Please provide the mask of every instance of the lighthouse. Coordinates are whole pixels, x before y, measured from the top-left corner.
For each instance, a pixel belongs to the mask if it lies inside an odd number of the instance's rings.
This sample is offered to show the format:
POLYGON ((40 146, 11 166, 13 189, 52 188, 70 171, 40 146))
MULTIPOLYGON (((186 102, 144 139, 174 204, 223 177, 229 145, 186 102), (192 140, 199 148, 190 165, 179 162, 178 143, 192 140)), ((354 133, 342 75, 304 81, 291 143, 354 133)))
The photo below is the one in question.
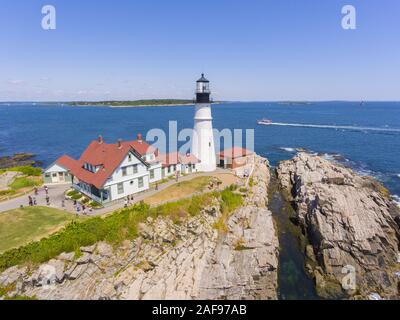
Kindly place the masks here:
POLYGON ((192 140, 192 153, 200 160, 199 167, 199 171, 207 172, 216 171, 216 158, 212 120, 209 82, 202 73, 201 78, 197 81, 196 92, 196 102, 194 120, 194 130, 192 140))

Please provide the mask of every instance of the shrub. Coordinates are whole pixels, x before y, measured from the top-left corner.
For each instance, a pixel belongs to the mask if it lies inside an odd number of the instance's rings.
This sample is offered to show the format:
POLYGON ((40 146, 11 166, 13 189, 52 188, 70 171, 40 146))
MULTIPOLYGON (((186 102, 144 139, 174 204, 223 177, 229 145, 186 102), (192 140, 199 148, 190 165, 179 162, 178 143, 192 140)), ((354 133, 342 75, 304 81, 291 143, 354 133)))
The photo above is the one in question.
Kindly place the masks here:
POLYGON ((243 199, 241 195, 233 192, 229 186, 228 188, 227 188, 221 192, 221 208, 222 214, 220 218, 214 224, 214 228, 218 230, 219 232, 224 233, 228 231, 228 227, 226 225, 226 221, 229 216, 234 210, 243 205, 243 199))
POLYGON ((248 189, 244 187, 243 187, 238 190, 242 193, 247 193, 248 191, 248 189))
POLYGON ((72 195, 71 198, 73 200, 77 200, 81 199, 83 195, 79 193, 72 195))
POLYGON ((79 192, 75 190, 72 190, 66 193, 67 195, 67 196, 71 197, 79 194, 79 192))
POLYGON ((252 187, 254 186, 254 179, 251 177, 249 180, 249 186, 252 187))
POLYGON ((100 206, 102 205, 97 202, 92 200, 92 201, 89 202, 89 206, 93 207, 94 208, 102 207, 100 206))

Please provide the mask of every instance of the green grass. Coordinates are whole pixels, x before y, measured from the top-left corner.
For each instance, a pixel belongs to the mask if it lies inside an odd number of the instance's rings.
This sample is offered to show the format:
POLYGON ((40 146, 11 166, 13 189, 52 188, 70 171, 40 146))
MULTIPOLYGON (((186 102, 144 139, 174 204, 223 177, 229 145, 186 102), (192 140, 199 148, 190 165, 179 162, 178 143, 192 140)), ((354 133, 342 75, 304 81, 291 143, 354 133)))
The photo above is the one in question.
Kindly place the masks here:
POLYGON ((17 190, 25 188, 38 186, 41 185, 41 182, 32 178, 26 177, 19 177, 15 179, 9 186, 12 190, 17 190))
POLYGON ((0 170, 0 174, 8 171, 19 172, 20 172, 27 176, 41 176, 42 172, 42 169, 37 167, 25 166, 17 166, 19 167, 14 167, 0 170))
POLYGON ((31 241, 37 240, 55 231, 72 220, 73 216, 60 210, 46 207, 26 207, 21 209, 16 209, 0 213, 0 253, 5 251, 25 244, 31 241))
POLYGON ((117 211, 104 217, 94 217, 79 221, 74 221, 70 223, 63 229, 39 241, 30 243, 22 247, 16 249, 12 249, 0 255, 0 272, 12 266, 26 263, 35 264, 45 262, 55 257, 63 252, 79 252, 79 247, 92 245, 99 241, 105 241, 116 246, 126 239, 131 240, 138 236, 138 232, 137 228, 139 223, 144 221, 149 217, 155 218, 159 216, 170 217, 174 223, 179 223, 189 216, 195 216, 206 206, 216 198, 222 199, 221 207, 225 217, 233 210, 242 203, 242 196, 233 193, 231 190, 227 189, 222 192, 207 193, 187 199, 169 203, 153 208, 143 202, 132 207, 117 211))

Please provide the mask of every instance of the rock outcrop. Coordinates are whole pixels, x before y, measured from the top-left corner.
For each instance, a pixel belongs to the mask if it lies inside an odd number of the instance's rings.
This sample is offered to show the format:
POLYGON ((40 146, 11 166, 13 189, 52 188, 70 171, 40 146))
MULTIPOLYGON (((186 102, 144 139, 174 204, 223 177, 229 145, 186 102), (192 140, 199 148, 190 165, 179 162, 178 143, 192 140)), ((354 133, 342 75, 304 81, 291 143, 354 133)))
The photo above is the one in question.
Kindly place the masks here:
POLYGON ((359 176, 350 169, 316 156, 300 153, 294 159, 282 162, 277 170, 281 186, 286 192, 296 211, 296 219, 310 243, 306 250, 308 261, 307 269, 315 278, 318 293, 324 297, 343 297, 366 298, 373 294, 378 294, 383 298, 399 298, 398 286, 399 278, 397 273, 400 269, 399 258, 399 227, 396 222, 399 218, 399 210, 384 187, 372 178, 359 176))
POLYGON ((257 158, 253 175, 253 183, 247 193, 245 205, 232 213, 226 221, 226 233, 221 233, 215 227, 215 223, 220 220, 221 214, 220 203, 216 201, 203 209, 199 215, 189 218, 180 224, 174 224, 172 220, 164 217, 150 218, 145 222, 140 224, 138 229, 140 236, 133 241, 125 241, 118 249, 102 242, 90 247, 82 247, 80 257, 75 257, 74 253, 65 253, 27 273, 26 267, 13 267, 0 274, 0 286, 15 285, 11 295, 35 296, 39 299, 277 299, 278 242, 270 210, 266 209, 269 166, 265 159, 257 158))

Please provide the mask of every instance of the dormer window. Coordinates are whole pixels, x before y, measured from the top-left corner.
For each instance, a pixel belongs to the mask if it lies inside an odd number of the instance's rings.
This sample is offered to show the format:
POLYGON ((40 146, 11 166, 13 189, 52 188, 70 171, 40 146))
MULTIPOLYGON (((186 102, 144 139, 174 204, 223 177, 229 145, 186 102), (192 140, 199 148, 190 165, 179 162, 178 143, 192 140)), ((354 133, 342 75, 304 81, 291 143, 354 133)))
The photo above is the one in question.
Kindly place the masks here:
POLYGON ((97 170, 99 168, 88 163, 84 163, 84 168, 89 171, 93 173, 95 173, 97 170))
POLYGON ((132 154, 129 153, 128 158, 128 162, 131 162, 132 160, 132 154))

